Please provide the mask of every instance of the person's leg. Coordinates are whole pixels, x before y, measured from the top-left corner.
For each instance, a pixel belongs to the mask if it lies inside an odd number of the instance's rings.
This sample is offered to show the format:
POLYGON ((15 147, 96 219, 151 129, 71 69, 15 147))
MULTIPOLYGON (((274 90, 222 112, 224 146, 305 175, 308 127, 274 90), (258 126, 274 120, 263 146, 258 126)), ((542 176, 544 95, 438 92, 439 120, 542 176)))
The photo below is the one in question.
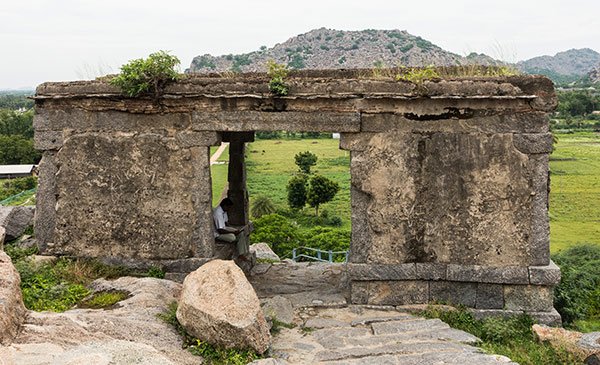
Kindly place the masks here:
POLYGON ((235 234, 231 233, 227 233, 223 234, 219 234, 216 238, 217 241, 219 241, 227 243, 231 243, 235 242, 237 238, 236 238, 235 234))
POLYGON ((245 232, 241 232, 237 237, 237 241, 236 245, 237 251, 238 256, 244 256, 248 254, 249 253, 249 249, 248 238, 244 233, 245 232))

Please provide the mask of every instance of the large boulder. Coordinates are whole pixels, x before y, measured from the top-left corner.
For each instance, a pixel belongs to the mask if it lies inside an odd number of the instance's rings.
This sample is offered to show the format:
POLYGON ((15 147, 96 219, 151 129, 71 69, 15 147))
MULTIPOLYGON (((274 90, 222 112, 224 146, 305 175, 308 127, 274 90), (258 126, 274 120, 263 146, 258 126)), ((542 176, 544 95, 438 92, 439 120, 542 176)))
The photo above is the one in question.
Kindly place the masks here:
POLYGON ((250 348, 261 354, 267 350, 270 338, 269 329, 261 308, 259 300, 253 288, 242 271, 233 261, 214 260, 209 262, 187 276, 184 281, 180 300, 176 315, 180 323, 191 335, 216 346, 227 348, 237 348, 241 349, 250 348))
POLYGON ((0 250, 0 344, 7 345, 15 338, 25 318, 27 312, 24 306, 20 286, 20 277, 8 255, 0 250))
POLYGON ((28 227, 29 227, 33 224, 34 212, 34 207, 23 207, 19 206, 15 207, 8 207, 0 206, 0 226, 4 227, 6 231, 6 235, 5 239, 8 241, 12 240, 22 235, 28 227))

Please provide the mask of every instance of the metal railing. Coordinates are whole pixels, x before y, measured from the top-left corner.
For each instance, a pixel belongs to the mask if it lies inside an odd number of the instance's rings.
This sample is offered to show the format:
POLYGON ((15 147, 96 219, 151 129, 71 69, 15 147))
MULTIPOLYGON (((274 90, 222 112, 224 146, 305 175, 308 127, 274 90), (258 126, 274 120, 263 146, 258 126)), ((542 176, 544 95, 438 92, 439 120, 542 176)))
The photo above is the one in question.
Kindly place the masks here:
POLYGON ((1 201, 0 202, 0 206, 4 206, 18 199, 23 196, 29 194, 34 193, 37 191, 37 187, 26 191, 23 191, 15 195, 9 197, 1 201))
POLYGON ((322 262, 326 262, 333 263, 334 256, 344 255, 344 263, 348 261, 349 251, 339 251, 325 250, 317 249, 309 247, 299 247, 293 249, 292 254, 292 260, 297 261, 301 259, 305 259, 317 261, 322 262), (308 253, 302 253, 303 250, 310 252, 308 253))

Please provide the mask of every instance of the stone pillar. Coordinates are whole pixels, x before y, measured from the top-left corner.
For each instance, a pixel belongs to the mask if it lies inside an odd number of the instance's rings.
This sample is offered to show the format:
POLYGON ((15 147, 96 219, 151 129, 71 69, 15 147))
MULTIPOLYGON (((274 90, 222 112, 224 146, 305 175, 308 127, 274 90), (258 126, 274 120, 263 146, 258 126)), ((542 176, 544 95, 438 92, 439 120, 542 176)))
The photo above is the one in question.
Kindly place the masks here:
POLYGON ((223 141, 230 142, 229 151, 228 184, 228 197, 234 202, 234 210, 228 213, 230 224, 238 226, 247 225, 249 222, 248 194, 246 186, 246 178, 245 159, 244 155, 245 151, 245 143, 254 141, 254 132, 223 132, 223 141))

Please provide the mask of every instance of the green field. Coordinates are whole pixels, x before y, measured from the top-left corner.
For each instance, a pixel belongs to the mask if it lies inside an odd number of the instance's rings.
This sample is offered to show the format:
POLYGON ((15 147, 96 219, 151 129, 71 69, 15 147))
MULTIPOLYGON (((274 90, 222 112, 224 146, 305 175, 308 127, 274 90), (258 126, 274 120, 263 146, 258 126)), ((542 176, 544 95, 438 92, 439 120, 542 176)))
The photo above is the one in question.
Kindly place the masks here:
MULTIPOLYGON (((229 159, 229 149, 228 146, 217 160, 218 163, 211 165, 212 193, 212 201, 214 207, 220 202, 223 191, 227 183, 228 175, 228 165, 227 163, 229 159)), ((214 154, 218 148, 218 146, 214 146, 210 148, 210 157, 214 154)))
POLYGON ((550 208, 551 230, 551 250, 555 252, 574 244, 586 242, 600 245, 600 134, 592 132, 581 132, 570 134, 557 134, 558 140, 550 160, 551 178, 550 208))
MULTIPOLYGON (((325 210, 342 218, 344 228, 350 228, 350 194, 349 151, 339 150, 339 139, 301 139, 299 140, 258 140, 248 145, 246 156, 247 176, 247 182, 250 198, 250 204, 252 204, 252 198, 261 195, 267 196, 281 209, 287 208, 287 196, 286 185, 291 176, 297 172, 298 168, 294 161, 295 154, 305 151, 310 151, 318 156, 317 164, 311 170, 337 182, 340 186, 340 190, 336 196, 331 202, 324 204, 320 207, 320 212, 325 210)), ((308 214, 315 214, 311 207, 304 208, 308 214)))
MULTIPOLYGON (((551 222, 551 250, 554 252, 577 243, 587 242, 600 244, 600 134, 591 132, 581 132, 570 134, 558 134, 558 142, 550 161, 551 175, 550 212, 551 222)), ((286 191, 287 180, 298 170, 293 158, 296 153, 308 150, 316 154, 319 159, 314 170, 339 183, 341 188, 335 199, 321 207, 341 217, 345 228, 350 228, 350 196, 349 153, 339 149, 339 141, 334 139, 303 139, 301 140, 258 140, 248 145, 247 156, 248 190, 251 198, 260 195, 267 195, 280 208, 287 208, 286 191)), ((226 179, 226 165, 213 165, 213 181, 226 179)))

